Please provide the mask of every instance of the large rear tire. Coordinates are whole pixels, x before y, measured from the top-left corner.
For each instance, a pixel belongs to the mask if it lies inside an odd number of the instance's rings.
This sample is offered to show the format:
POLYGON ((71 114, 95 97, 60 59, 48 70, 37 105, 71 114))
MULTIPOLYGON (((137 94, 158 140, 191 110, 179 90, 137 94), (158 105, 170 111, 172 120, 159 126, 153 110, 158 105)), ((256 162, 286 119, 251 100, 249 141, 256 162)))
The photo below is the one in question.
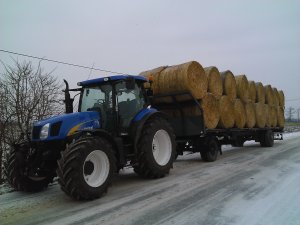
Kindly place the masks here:
POLYGON ((143 130, 138 143, 137 157, 138 163, 133 167, 135 172, 143 177, 150 178, 160 178, 168 174, 173 165, 175 159, 176 151, 175 136, 172 128, 166 120, 161 118, 154 118, 145 123, 143 130))
POLYGON ((58 180, 62 190, 71 197, 78 200, 92 200, 100 197, 107 192, 108 186, 110 185, 113 173, 116 171, 116 160, 112 146, 106 139, 100 137, 96 137, 87 137, 81 138, 68 146, 62 154, 61 158, 58 162, 57 174, 60 180, 58 180))
POLYGON ((33 173, 32 163, 30 163, 28 159, 29 150, 29 146, 27 143, 23 143, 18 146, 17 150, 15 147, 11 149, 6 165, 5 172, 7 178, 7 182, 17 191, 34 192, 42 191, 44 189, 52 182, 56 172, 50 173, 44 173, 37 167, 33 173))

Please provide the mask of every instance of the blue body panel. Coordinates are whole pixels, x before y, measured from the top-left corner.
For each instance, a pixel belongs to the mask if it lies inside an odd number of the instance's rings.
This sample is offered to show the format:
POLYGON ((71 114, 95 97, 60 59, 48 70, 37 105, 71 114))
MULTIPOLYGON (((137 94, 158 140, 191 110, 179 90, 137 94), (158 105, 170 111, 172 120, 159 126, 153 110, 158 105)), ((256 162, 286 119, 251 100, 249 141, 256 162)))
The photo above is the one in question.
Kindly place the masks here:
POLYGON ((146 109, 142 109, 133 119, 134 122, 137 122, 141 120, 146 116, 149 114, 158 111, 154 108, 144 108, 146 109))
POLYGON ((139 80, 145 82, 148 80, 145 77, 141 76, 124 75, 116 75, 114 76, 98 78, 84 81, 78 83, 79 86, 86 86, 95 84, 99 84, 100 83, 109 81, 124 80, 130 77, 132 77, 137 80, 139 80))
MULTIPOLYGON (((42 120, 34 124, 34 126, 38 126, 40 127, 48 123, 50 124, 50 132, 51 130, 51 125, 58 122, 62 121, 58 136, 52 136, 48 135, 48 137, 49 138, 41 140, 43 141, 60 140, 65 138, 73 133, 78 130, 95 129, 100 128, 100 117, 98 112, 89 111, 87 112, 81 112, 61 115, 42 120)), ((39 141, 42 139, 32 139, 32 141, 39 141)))

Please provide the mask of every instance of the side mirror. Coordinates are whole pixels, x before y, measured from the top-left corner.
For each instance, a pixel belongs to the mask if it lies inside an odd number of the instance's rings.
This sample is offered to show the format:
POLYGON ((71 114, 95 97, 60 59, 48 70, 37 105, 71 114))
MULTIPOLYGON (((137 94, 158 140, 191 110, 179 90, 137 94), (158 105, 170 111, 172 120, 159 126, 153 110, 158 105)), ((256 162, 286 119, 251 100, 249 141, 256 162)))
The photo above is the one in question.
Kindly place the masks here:
POLYGON ((128 77, 125 81, 126 85, 126 89, 130 90, 134 90, 135 88, 135 79, 132 77, 128 77))

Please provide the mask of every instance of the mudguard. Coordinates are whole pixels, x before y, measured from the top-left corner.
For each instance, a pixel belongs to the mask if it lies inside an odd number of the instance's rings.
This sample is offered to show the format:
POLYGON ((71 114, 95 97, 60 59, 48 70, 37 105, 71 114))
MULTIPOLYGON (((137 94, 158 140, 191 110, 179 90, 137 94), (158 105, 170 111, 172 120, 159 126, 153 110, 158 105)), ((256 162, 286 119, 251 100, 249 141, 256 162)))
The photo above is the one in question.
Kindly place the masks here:
POLYGON ((139 139, 141 135, 141 132, 143 128, 145 123, 150 119, 152 119, 156 117, 158 117, 166 119, 167 121, 169 120, 167 114, 164 113, 155 109, 156 108, 150 108, 148 107, 139 112, 134 118, 131 124, 129 133, 132 139, 133 141, 134 139, 134 149, 136 153, 137 151, 137 144, 139 139))

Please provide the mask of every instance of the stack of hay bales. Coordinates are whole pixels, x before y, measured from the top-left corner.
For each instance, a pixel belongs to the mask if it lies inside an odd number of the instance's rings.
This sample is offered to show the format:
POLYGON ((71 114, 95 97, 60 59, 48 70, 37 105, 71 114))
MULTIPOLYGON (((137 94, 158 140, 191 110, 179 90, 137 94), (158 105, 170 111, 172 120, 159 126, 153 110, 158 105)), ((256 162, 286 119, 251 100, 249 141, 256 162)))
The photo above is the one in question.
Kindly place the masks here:
MULTIPOLYGON (((152 89, 154 94, 162 94, 173 93, 183 91, 189 91, 199 102, 203 110, 204 121, 206 128, 211 129, 220 128, 224 129, 233 128, 245 128, 284 127, 284 96, 283 91, 279 91, 270 85, 263 86, 261 82, 248 81, 246 75, 242 75, 234 76, 232 72, 228 70, 220 73, 218 69, 214 66, 203 68, 197 61, 192 61, 183 64, 171 66, 164 66, 160 67, 140 73, 140 74, 149 78, 152 76, 152 89)), ((201 115, 201 111, 195 106, 191 106, 183 111, 186 116, 193 115, 201 115)), ((168 110, 167 113, 174 117, 179 116, 178 112, 168 110)), ((170 102, 171 98, 163 98, 159 100, 165 102, 170 102)), ((179 101, 184 101, 188 98, 180 98, 179 101)))

